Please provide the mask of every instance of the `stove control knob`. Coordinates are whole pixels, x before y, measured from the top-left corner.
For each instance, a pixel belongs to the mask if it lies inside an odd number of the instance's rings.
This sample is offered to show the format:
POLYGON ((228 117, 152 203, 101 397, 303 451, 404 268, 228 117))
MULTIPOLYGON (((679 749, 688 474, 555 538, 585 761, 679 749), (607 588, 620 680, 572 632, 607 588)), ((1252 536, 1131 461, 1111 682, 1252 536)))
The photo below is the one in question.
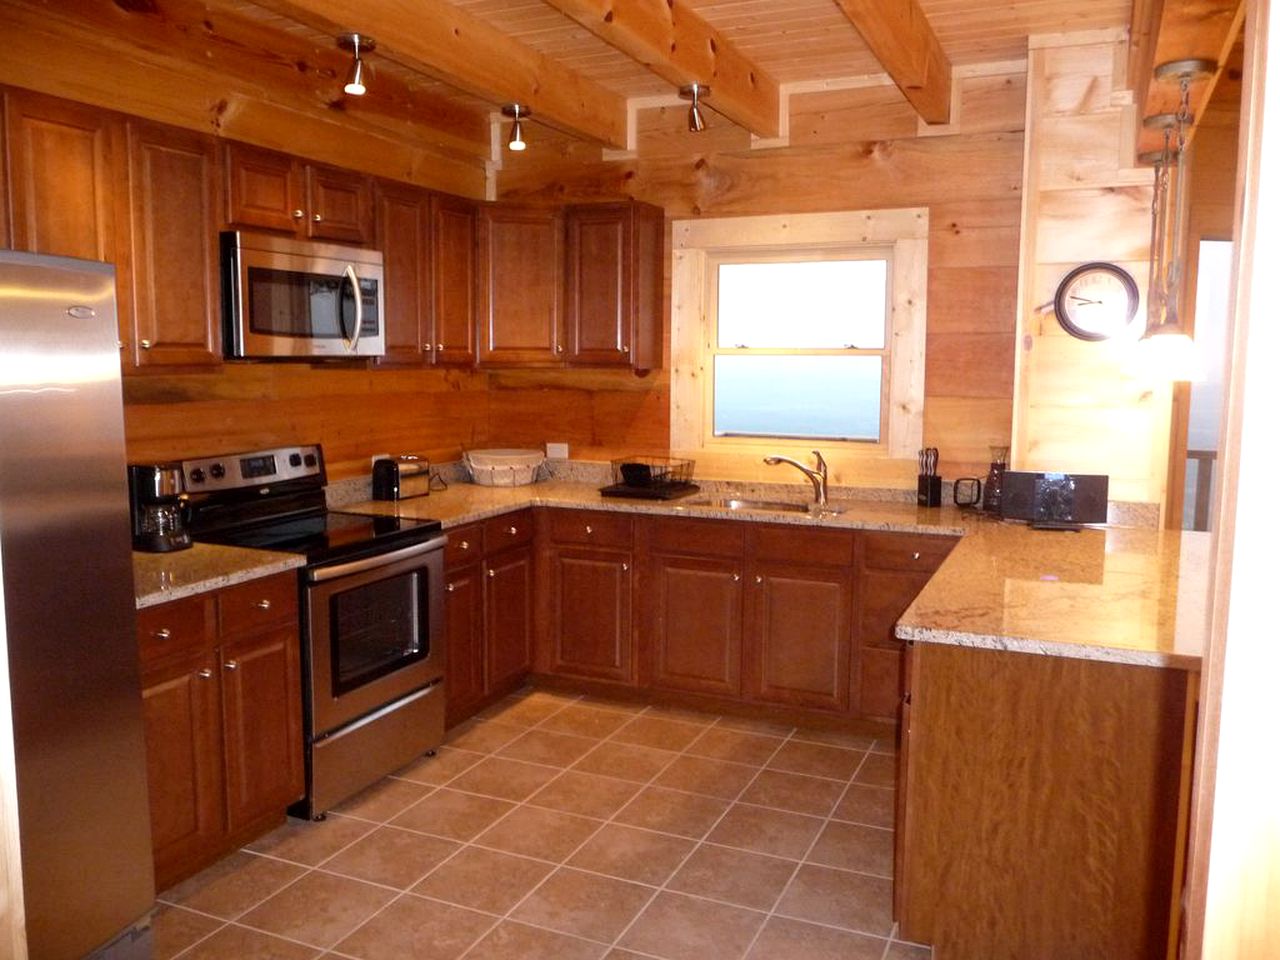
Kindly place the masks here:
POLYGON ((214 463, 210 468, 209 472, 211 477, 214 479, 221 479, 225 476, 226 472, 224 465, 220 463, 214 463))
POLYGON ((317 461, 314 454, 306 454, 304 458, 304 462, 307 467, 312 467, 316 466, 317 461))
POLYGON ((290 455, 289 460, 289 465, 296 468, 302 465, 302 456, 298 453, 295 452, 290 455))
POLYGON ((203 470, 199 468, 195 468, 190 472, 189 479, 194 483, 199 484, 205 482, 205 474, 203 470))

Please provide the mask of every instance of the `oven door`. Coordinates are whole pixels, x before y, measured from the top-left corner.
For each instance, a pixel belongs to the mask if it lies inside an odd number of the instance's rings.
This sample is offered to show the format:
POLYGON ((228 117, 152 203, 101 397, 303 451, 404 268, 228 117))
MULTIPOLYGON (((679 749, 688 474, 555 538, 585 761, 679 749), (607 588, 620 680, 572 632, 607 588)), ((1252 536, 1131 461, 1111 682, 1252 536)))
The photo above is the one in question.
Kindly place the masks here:
POLYGON ((443 677, 443 636, 443 548, 447 538, 438 535, 430 540, 372 557, 309 568, 306 572, 306 651, 309 664, 309 738, 315 740, 443 677))

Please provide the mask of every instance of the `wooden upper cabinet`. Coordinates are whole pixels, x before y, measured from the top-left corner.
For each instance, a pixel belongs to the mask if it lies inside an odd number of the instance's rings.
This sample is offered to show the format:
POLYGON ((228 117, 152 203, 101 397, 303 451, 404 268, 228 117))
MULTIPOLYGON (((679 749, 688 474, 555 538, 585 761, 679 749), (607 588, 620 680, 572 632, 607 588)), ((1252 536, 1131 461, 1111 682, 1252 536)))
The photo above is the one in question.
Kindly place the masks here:
POLYGON ((639 369, 653 369, 662 366, 662 298, 663 210, 635 201, 623 203, 572 206, 566 209, 566 262, 565 319, 566 359, 569 364, 630 366, 639 369))
POLYGON ((480 308, 480 342, 479 361, 483 364, 557 364, 564 358, 560 319, 560 296, 563 268, 563 216, 559 210, 495 204, 481 209, 479 219, 480 308))
POLYGON ((221 362, 220 299, 218 276, 218 235, 221 205, 217 143, 210 136, 131 119, 127 126, 133 293, 133 324, 126 341, 126 366, 183 365, 209 365, 221 362))
POLYGON ((287 232, 310 238, 364 244, 373 241, 373 190, 371 178, 361 174, 310 164, 289 156, 236 143, 228 143, 226 153, 228 221, 235 225, 287 232))
POLYGON ((430 361, 434 350, 432 339, 429 239, 430 195, 418 189, 383 183, 376 189, 376 211, 378 247, 383 252, 386 353, 378 362, 392 364, 419 364, 430 361))
POLYGON ((476 359, 478 272, 478 204, 462 198, 437 194, 431 198, 430 228, 431 292, 433 308, 434 332, 433 356, 436 363, 473 364, 476 359))
MULTIPOLYGON (((121 188, 122 124, 118 116, 100 109, 23 91, 9 90, 6 95, 7 140, 13 225, 13 246, 20 250, 116 263, 122 259, 117 226, 125 204, 121 188)), ((118 290, 125 287, 123 271, 118 277, 118 290)))

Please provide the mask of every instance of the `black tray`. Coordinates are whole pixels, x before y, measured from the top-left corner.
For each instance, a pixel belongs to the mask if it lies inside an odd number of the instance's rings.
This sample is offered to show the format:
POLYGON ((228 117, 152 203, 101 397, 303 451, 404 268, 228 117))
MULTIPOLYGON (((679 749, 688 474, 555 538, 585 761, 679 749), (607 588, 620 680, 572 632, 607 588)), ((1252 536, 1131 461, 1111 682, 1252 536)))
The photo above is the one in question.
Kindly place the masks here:
POLYGON ((601 495, 607 497, 620 497, 650 500, 671 500, 691 495, 698 492, 700 488, 696 483, 684 482, 680 483, 656 484, 648 486, 634 486, 626 484, 614 484, 600 489, 601 495))

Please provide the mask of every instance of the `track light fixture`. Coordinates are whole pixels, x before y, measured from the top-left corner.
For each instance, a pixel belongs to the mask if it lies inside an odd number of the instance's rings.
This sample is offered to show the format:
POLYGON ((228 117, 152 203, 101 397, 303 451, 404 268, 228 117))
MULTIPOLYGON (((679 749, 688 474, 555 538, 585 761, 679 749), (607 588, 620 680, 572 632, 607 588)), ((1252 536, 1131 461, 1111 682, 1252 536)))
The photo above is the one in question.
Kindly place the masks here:
POLYGON ((512 127, 507 146, 509 150, 519 152, 526 149, 526 143, 523 137, 522 124, 522 119, 531 116, 529 108, 518 103, 512 103, 502 107, 502 114, 513 119, 512 127))
POLYGON ((682 98, 692 100, 688 116, 688 131, 693 132, 702 132, 705 128, 705 122, 699 107, 700 97, 710 95, 711 88, 705 84, 691 83, 680 88, 679 93, 682 98))
POLYGON ((344 89, 345 93, 355 96, 363 96, 366 92, 366 87, 364 82, 362 53, 366 53, 376 48, 375 41, 370 37, 357 33, 351 33, 340 36, 337 41, 339 47, 352 53, 353 61, 344 89))

